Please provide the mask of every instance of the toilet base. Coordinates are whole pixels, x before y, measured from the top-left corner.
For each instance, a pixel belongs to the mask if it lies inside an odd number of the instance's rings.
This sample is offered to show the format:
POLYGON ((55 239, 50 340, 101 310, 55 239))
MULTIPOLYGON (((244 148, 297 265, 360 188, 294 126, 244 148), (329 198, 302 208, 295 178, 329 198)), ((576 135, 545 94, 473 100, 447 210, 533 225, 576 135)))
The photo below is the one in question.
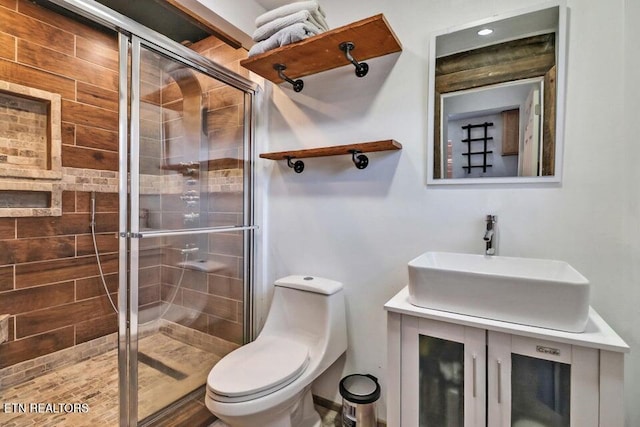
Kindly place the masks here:
POLYGON ((235 417, 224 420, 218 420, 212 425, 215 427, 255 427, 256 419, 260 419, 260 427, 321 427, 321 419, 314 406, 313 399, 310 386, 303 391, 302 398, 294 403, 292 407, 287 407, 284 411, 274 414, 266 412, 249 417, 235 417))
POLYGON ((294 412, 291 417, 291 423, 292 427, 300 426, 301 427, 321 427, 321 419, 314 406, 313 399, 311 391, 311 387, 308 387, 304 394, 303 398, 294 412))

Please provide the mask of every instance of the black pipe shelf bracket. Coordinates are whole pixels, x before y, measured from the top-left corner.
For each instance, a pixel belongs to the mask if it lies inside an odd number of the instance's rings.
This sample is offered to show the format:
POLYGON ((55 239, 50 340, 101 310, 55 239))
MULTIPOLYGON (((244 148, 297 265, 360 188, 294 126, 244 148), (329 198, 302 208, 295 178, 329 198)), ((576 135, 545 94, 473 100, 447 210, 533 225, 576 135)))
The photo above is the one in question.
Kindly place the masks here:
POLYGON ((287 165, 291 168, 297 173, 302 173, 304 169, 304 165, 303 161, 299 160, 297 160, 294 162, 291 161, 296 157, 288 156, 284 156, 287 161, 287 165))
MULTIPOLYGON (((362 77, 366 76, 369 70, 368 64, 364 62, 359 62, 351 56, 351 51, 355 49, 355 44, 349 41, 340 43, 338 47, 344 54, 347 60, 355 66, 355 75, 358 77, 362 77)), ((294 80, 286 75, 284 72, 287 68, 285 64, 277 63, 272 66, 277 72, 279 77, 283 80, 292 85, 293 90, 296 92, 301 92, 304 87, 304 81, 301 79, 294 80)))
POLYGON ((362 155, 360 150, 352 149, 354 150, 349 150, 352 155, 352 160, 357 169, 364 169, 368 166, 369 162, 369 160, 367 156, 363 154, 362 155))
MULTIPOLYGON (((361 153, 363 152, 355 149, 348 152, 352 154, 352 160, 357 169, 364 169, 369 165, 369 160, 367 156, 361 153)), ((283 157, 287 160, 287 165, 291 168, 297 173, 303 173, 305 166, 302 160, 291 161, 296 157, 288 156, 283 157)))
POLYGON ((482 168, 482 172, 486 173, 488 168, 492 167, 492 165, 487 163, 487 155, 493 153, 493 150, 488 150, 488 142, 493 140, 493 137, 488 136, 488 128, 493 126, 493 122, 486 122, 479 124, 469 124, 461 127, 462 129, 467 131, 467 137, 460 141, 467 144, 467 152, 461 154, 467 157, 467 165, 462 167, 469 174, 473 168, 482 168), (482 128, 483 132, 483 137, 471 137, 471 130, 477 128, 482 128), (472 163, 472 155, 482 155, 483 159, 482 164, 476 165, 472 163), (479 151, 472 151, 472 142, 483 142, 483 148, 479 151))
POLYGON ((280 78, 285 81, 291 84, 295 92, 301 92, 304 87, 304 82, 300 79, 294 80, 285 75, 284 72, 287 68, 285 64, 274 64, 273 68, 277 71, 280 78))
POLYGON ((348 42, 344 42, 339 45, 339 49, 344 52, 345 58, 355 66, 355 75, 358 77, 362 77, 366 76, 369 70, 368 64, 363 62, 359 62, 352 57, 351 51, 355 49, 355 44, 349 40, 348 42))

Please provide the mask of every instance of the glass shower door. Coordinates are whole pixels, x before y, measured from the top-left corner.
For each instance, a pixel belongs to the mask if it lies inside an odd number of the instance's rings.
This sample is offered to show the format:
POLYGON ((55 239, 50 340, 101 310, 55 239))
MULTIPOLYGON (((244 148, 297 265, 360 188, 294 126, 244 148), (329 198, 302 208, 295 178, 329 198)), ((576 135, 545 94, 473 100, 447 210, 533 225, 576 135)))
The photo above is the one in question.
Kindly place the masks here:
POLYGON ((224 82, 205 70, 195 68, 182 60, 133 36, 131 44, 131 118, 129 222, 130 226, 129 257, 128 414, 129 424, 150 419, 183 398, 202 389, 210 370, 221 357, 246 342, 248 327, 251 249, 252 243, 251 170, 250 166, 251 94, 224 82))

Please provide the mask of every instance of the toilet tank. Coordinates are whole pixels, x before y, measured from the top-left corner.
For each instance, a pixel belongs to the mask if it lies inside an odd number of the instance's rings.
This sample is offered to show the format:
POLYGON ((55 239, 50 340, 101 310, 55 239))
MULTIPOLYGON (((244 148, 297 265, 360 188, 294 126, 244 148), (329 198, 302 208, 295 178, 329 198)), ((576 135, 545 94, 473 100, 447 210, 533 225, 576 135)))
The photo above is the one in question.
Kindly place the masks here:
POLYGON ((343 286, 340 282, 313 276, 289 276, 284 278, 276 280, 273 300, 264 326, 259 336, 268 335, 290 336, 295 339, 302 339, 308 342, 310 347, 316 347, 321 351, 328 353, 326 359, 332 359, 331 363, 346 350, 347 344, 345 309, 343 286))

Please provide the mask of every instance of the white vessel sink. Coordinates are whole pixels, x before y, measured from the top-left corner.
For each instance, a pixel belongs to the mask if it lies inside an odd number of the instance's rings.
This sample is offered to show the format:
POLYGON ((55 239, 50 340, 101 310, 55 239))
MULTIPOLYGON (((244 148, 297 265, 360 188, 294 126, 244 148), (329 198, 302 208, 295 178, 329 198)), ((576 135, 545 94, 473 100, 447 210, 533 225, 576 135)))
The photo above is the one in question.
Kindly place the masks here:
POLYGON ((589 309, 589 281, 565 261, 439 252, 427 252, 409 262, 409 301, 416 306, 526 325, 579 333, 584 331, 587 322, 589 309))

